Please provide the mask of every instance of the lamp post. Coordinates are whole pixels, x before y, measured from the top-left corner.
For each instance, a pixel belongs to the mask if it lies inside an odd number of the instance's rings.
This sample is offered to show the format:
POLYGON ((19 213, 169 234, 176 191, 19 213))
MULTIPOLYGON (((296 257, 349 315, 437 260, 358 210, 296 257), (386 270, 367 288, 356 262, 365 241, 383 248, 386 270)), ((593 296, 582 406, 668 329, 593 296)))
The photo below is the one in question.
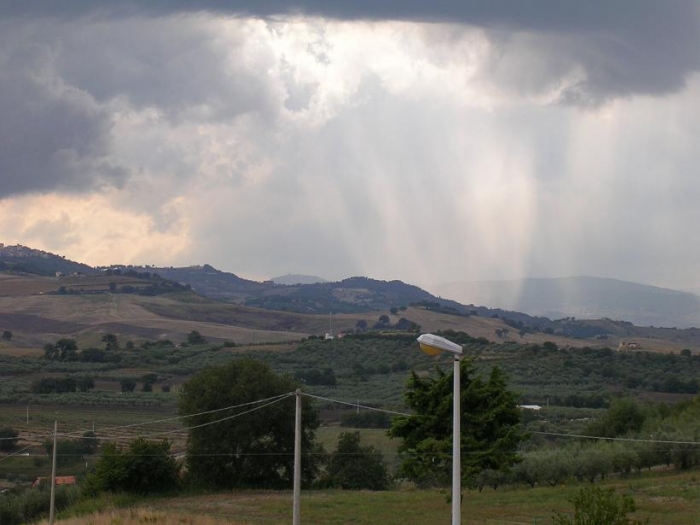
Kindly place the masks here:
POLYGON ((461 346, 442 337, 431 334, 422 334, 418 339, 421 348, 427 355, 438 356, 443 350, 452 353, 454 357, 453 362, 454 369, 453 378, 453 446, 452 455, 453 459, 452 480, 452 525, 461 525, 461 417, 460 402, 461 398, 460 381, 460 360, 463 350, 461 346))

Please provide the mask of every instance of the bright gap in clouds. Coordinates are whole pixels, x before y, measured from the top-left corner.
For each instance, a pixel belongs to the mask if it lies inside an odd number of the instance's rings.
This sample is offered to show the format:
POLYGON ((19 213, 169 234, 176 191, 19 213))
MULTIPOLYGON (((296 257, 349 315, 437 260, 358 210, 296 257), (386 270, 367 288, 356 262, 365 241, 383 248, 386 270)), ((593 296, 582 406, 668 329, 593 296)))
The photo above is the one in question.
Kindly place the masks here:
POLYGON ((360 275, 419 283, 588 274, 680 287, 698 285, 691 262, 700 255, 696 235, 698 186, 692 175, 700 154, 696 151, 700 84, 693 75, 684 90, 663 96, 631 96, 611 100, 582 98, 592 70, 572 52, 566 36, 522 31, 506 33, 450 24, 327 21, 316 17, 269 21, 197 15, 159 18, 81 19, 55 24, 32 20, 20 29, 6 26, 0 77, 5 99, 23 111, 45 106, 52 110, 38 120, 50 133, 61 134, 68 122, 76 129, 45 154, 47 176, 15 181, 17 190, 1 192, 0 240, 50 250, 89 264, 125 263, 167 265, 207 264, 257 280, 287 273, 308 273, 331 279, 360 275), (60 170, 48 174, 56 158, 72 158, 82 171, 70 179, 60 170), (587 104, 569 105, 574 94, 587 104))

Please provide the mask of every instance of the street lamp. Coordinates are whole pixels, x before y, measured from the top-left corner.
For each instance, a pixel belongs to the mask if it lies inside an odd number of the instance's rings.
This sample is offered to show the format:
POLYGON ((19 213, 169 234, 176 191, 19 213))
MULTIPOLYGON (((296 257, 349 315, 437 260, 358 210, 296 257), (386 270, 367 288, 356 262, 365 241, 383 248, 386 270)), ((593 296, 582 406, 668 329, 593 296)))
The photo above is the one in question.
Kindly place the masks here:
POLYGON ((453 447, 452 454, 453 458, 452 481, 452 525, 461 525, 461 447, 460 374, 460 360, 463 350, 461 346, 442 337, 431 334, 423 334, 417 338, 422 350, 428 355, 436 356, 445 351, 452 353, 454 357, 453 390, 453 447))

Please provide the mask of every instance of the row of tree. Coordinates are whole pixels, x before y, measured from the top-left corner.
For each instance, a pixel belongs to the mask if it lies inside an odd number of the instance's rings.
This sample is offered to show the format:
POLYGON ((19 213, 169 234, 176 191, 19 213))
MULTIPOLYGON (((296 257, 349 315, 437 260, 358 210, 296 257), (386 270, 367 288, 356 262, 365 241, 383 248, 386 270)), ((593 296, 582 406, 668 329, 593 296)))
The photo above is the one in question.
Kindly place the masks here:
MULTIPOLYGON (((275 375, 263 362, 241 358, 221 367, 207 369, 193 376, 180 390, 179 409, 188 428, 186 467, 188 482, 209 489, 258 488, 274 489, 291 487, 293 473, 295 408, 292 394, 299 385, 292 377, 275 375)), ((526 436, 522 430, 515 395, 506 389, 505 376, 496 368, 487 379, 477 375, 472 361, 466 358, 462 361, 463 445, 470 453, 464 455, 463 469, 465 480, 471 480, 484 469, 506 470, 518 460, 517 447, 526 436)), ((416 414, 395 419, 390 433, 402 439, 401 451, 404 458, 399 475, 425 485, 443 484, 448 480, 450 471, 452 378, 438 370, 434 377, 421 378, 412 373, 406 394, 407 403, 416 414)), ((377 449, 361 445, 359 432, 347 432, 340 435, 337 451, 328 456, 314 437, 320 421, 318 413, 307 397, 302 397, 302 481, 307 487, 315 483, 327 487, 382 489, 388 486, 390 479, 385 462, 377 449)), ((176 483, 165 482, 175 466, 167 462, 155 466, 148 463, 158 457, 170 457, 168 445, 136 441, 125 451, 113 445, 105 448, 91 485, 96 490, 122 490, 142 492, 146 489, 143 483, 151 477, 133 473, 130 461, 143 457, 142 465, 160 474, 154 490, 172 489, 176 483)))

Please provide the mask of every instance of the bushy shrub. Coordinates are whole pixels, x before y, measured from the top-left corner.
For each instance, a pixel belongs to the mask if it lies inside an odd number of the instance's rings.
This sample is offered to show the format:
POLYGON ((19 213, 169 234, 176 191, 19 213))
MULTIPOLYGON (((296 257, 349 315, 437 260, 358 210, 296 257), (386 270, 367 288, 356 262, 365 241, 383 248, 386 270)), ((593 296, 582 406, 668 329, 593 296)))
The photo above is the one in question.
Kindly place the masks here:
POLYGON ((630 495, 617 495, 614 490, 595 486, 583 487, 574 499, 574 512, 573 516, 558 514, 553 517, 554 523, 558 525, 586 525, 590 524, 601 525, 642 525, 648 523, 648 519, 644 521, 633 520, 627 515, 637 509, 634 500, 630 495))
POLYGON ((87 494, 95 494, 106 491, 117 492, 124 492, 142 495, 153 493, 161 493, 171 491, 177 488, 179 484, 179 467, 176 461, 170 454, 170 443, 166 440, 159 442, 152 442, 142 438, 137 438, 129 444, 128 450, 124 450, 113 443, 107 444, 104 448, 101 456, 93 471, 86 480, 84 488, 87 494))
POLYGON ((387 466, 380 452, 373 446, 360 446, 360 432, 344 432, 339 435, 337 450, 331 454, 326 473, 320 482, 322 486, 357 490, 361 489, 376 490, 386 490, 389 485, 389 478, 387 466))
MULTIPOLYGON (((20 525, 34 521, 49 514, 50 504, 50 491, 45 489, 29 489, 17 494, 6 494, 0 497, 0 524, 5 525, 20 525)), ((60 511, 72 505, 78 500, 79 492, 77 487, 63 486, 56 487, 55 500, 55 511, 60 511)))

